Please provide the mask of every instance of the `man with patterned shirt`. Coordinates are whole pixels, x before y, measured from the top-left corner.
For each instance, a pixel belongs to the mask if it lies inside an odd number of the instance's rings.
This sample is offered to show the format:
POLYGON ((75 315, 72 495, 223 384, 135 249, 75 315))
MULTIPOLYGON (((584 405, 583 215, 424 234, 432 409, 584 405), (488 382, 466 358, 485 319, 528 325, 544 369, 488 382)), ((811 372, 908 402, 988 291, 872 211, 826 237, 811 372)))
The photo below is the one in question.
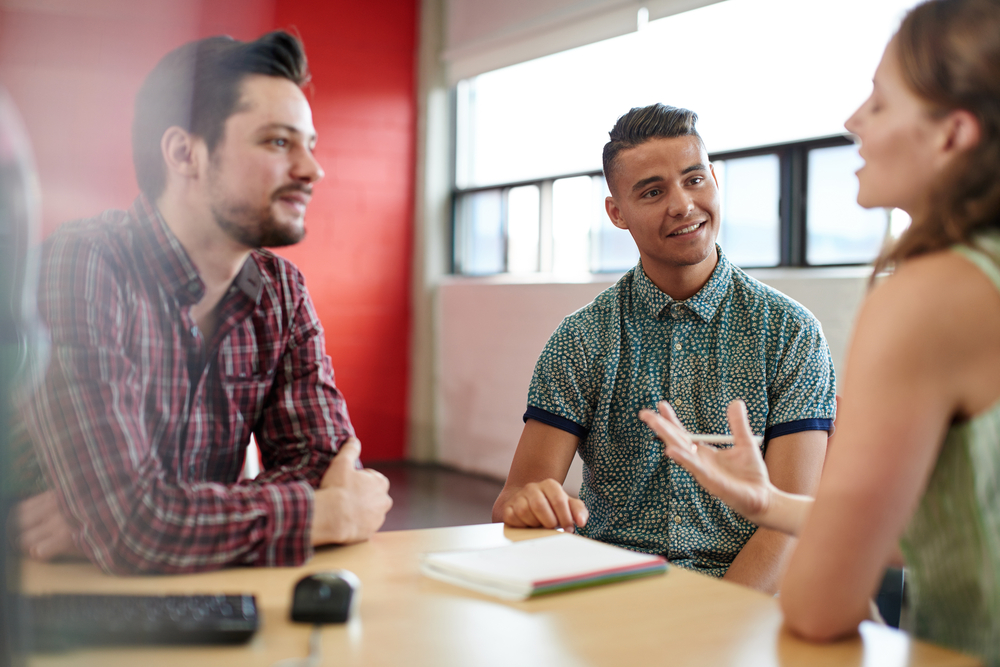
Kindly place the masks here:
POLYGON ((52 490, 22 502, 19 513, 22 548, 39 559, 77 551, 111 573, 200 571, 235 564, 293 566, 310 558, 314 545, 363 541, 380 527, 391 504, 386 477, 358 466, 359 447, 325 350, 323 330, 299 272, 290 262, 260 248, 294 244, 303 238, 305 209, 323 172, 313 154, 316 138, 310 107, 301 89, 310 77, 304 53, 298 39, 280 30, 246 43, 219 36, 184 45, 167 55, 148 76, 136 98, 132 156, 142 193, 131 208, 64 225, 45 242, 38 306, 52 334, 51 358, 44 382, 24 400, 19 437, 33 444, 52 490), (239 480, 251 433, 260 447, 264 471, 254 480, 239 480))
POLYGON ((755 432, 764 436, 765 459, 773 483, 790 492, 812 494, 818 482, 835 408, 835 378, 829 351, 817 321, 802 306, 732 266, 715 242, 720 224, 719 187, 691 111, 660 105, 634 109, 619 119, 604 150, 604 169, 611 195, 605 205, 613 224, 630 232, 640 252, 640 263, 590 304, 565 319, 542 351, 531 383, 524 427, 505 487, 496 502, 492 517, 513 526, 560 527, 639 551, 661 553, 676 564, 774 593, 791 538, 753 525, 707 494, 682 468, 663 455, 662 446, 638 418, 638 411, 668 399, 691 433, 728 433, 726 407, 734 399, 744 400, 755 432), (568 496, 561 485, 577 451, 585 464, 580 500, 568 496))

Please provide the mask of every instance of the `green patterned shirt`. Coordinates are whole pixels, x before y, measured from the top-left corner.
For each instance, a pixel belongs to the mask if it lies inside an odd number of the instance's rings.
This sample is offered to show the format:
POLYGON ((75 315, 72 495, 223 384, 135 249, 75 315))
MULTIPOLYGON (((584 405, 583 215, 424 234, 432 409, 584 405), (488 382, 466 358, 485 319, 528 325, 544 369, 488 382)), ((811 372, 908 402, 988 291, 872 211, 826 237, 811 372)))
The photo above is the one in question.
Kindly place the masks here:
POLYGON ((718 263, 708 282, 693 297, 677 302, 652 284, 639 264, 587 306, 565 318, 542 351, 531 382, 525 419, 534 419, 580 436, 579 453, 584 463, 581 496, 591 515, 581 534, 643 552, 662 554, 676 564, 720 577, 757 528, 704 491, 686 471, 662 455, 662 446, 637 416, 638 411, 668 399, 688 431, 700 433, 729 433, 725 407, 736 397, 746 402, 753 431, 769 439, 806 430, 830 430, 835 410, 835 376, 830 353, 817 320, 804 307, 732 266, 720 250, 718 263))

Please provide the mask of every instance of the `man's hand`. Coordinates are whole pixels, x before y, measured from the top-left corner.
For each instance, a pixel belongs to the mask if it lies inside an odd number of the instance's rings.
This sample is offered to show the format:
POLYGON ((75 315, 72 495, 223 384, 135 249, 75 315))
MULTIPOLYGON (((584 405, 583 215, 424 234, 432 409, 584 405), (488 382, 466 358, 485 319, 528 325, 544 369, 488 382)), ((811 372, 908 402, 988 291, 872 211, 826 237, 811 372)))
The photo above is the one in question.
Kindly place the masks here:
POLYGON ((502 509, 502 519, 505 524, 514 527, 529 527, 562 528, 568 532, 573 532, 574 525, 585 526, 589 515, 583 501, 569 496, 559 482, 550 478, 542 481, 529 483, 515 493, 506 503, 502 509))
POLYGON ((352 437, 345 442, 322 478, 319 489, 315 492, 313 520, 311 539, 313 545, 334 543, 347 544, 366 540, 381 527, 393 502, 388 493, 389 483, 385 475, 370 469, 360 469, 356 467, 361 449, 359 441, 352 437))
POLYGON ((19 503, 15 510, 16 529, 21 550, 33 559, 46 561, 65 556, 82 557, 83 555, 74 542, 72 529, 61 513, 53 491, 47 491, 19 503))

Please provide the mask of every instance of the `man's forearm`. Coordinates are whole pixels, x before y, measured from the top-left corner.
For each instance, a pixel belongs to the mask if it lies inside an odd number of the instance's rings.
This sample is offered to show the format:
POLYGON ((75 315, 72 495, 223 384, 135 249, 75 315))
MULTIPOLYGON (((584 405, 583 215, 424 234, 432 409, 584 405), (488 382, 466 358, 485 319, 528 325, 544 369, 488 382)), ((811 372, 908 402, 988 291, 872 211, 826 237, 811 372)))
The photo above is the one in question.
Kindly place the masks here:
POLYGON ((734 560, 723 578, 728 581, 740 584, 770 594, 777 593, 781 578, 794 545, 795 539, 782 533, 759 527, 734 560))
POLYGON ((734 560, 724 578, 770 594, 776 593, 796 539, 786 533, 795 533, 811 507, 812 502, 808 495, 814 493, 821 473, 826 446, 826 433, 822 431, 803 431, 773 438, 764 457, 771 481, 776 488, 768 514, 775 521, 766 523, 786 532, 759 527, 734 560))
POLYGON ((331 361, 326 353, 323 332, 307 294, 296 312, 291 338, 296 341, 284 354, 279 364, 269 399, 265 404, 259 427, 255 431, 256 440, 262 456, 262 471, 257 479, 258 483, 285 483, 304 480, 317 489, 339 446, 355 434, 348 415, 345 400, 335 383, 331 361))

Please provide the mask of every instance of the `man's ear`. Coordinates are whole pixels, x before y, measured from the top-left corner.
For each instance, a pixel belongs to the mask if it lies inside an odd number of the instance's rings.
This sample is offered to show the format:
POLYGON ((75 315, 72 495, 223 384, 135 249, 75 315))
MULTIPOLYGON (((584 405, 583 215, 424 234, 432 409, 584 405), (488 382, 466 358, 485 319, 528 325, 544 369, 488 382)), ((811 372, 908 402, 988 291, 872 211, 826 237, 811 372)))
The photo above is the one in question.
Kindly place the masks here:
POLYGON ((199 172, 201 157, 197 148, 198 138, 178 126, 171 126, 164 133, 161 139, 161 150, 166 166, 166 172, 175 174, 184 178, 197 178, 199 172))
POLYGON ((613 225, 621 229, 628 230, 628 224, 622 215, 621 211, 615 202, 613 196, 606 197, 605 204, 606 210, 613 225))
POLYGON ((719 186, 717 177, 714 171, 714 164, 710 162, 709 165, 710 172, 715 183, 717 188, 717 190, 719 186))

